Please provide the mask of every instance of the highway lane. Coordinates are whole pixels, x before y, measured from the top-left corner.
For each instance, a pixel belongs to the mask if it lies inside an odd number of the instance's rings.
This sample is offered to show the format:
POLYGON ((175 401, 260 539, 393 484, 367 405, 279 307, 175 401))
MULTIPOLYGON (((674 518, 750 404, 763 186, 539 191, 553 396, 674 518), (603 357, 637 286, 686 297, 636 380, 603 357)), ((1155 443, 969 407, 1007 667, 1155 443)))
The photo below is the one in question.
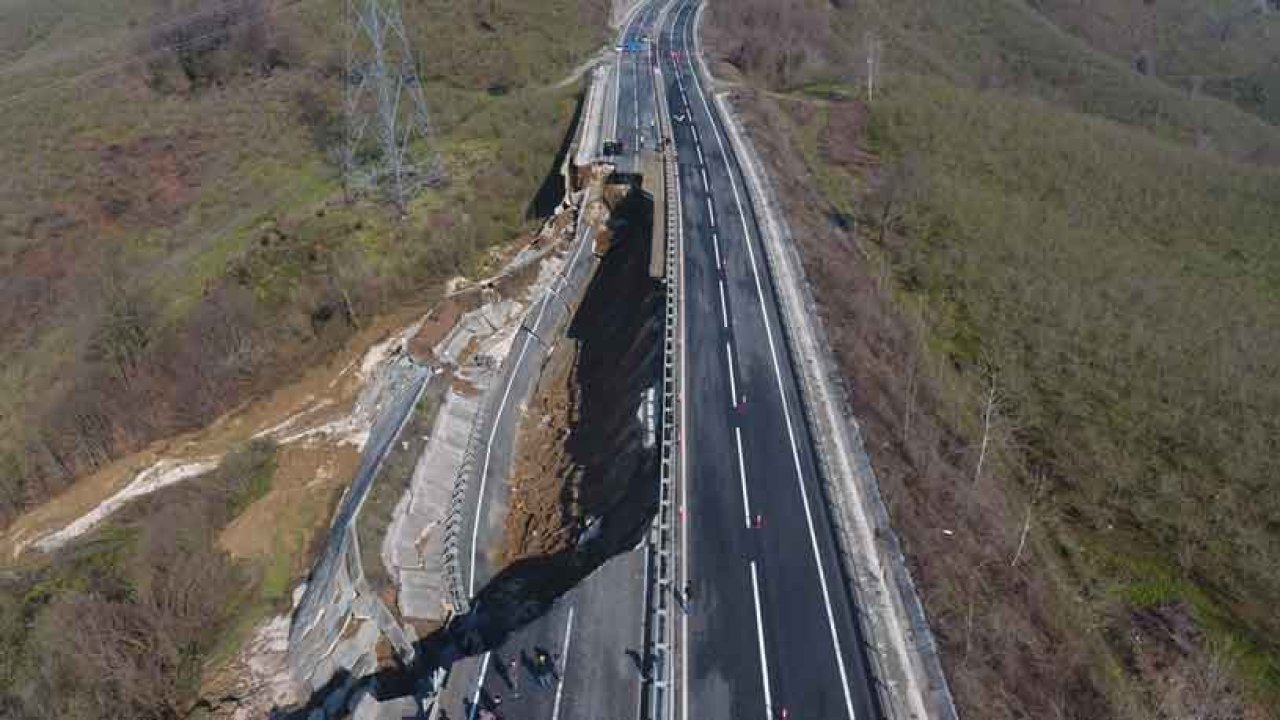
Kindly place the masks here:
POLYGON ((646 147, 653 149, 657 145, 656 110, 652 69, 653 58, 653 44, 644 40, 653 34, 657 18, 666 0, 651 0, 640 7, 620 34, 617 46, 620 50, 615 61, 615 72, 617 79, 611 127, 608 138, 622 143, 623 152, 613 159, 619 173, 640 172, 639 151, 646 147))
MULTIPOLYGON (((505 717, 595 720, 601 718, 633 719, 639 715, 641 696, 640 662, 643 651, 645 554, 643 547, 612 558, 557 602, 549 612, 509 636, 489 652, 456 663, 441 702, 449 717, 475 718, 479 707, 496 707, 505 717), (546 689, 537 686, 521 658, 531 656, 535 648, 544 648, 557 654, 561 681, 546 689)), ((625 143, 625 154, 618 159, 622 172, 636 169, 636 150, 646 123, 656 120, 648 46, 641 51, 620 53, 615 61, 616 85, 603 119, 605 138, 618 137, 625 143)), ((476 550, 500 543, 508 489, 503 483, 481 484, 484 488, 476 502, 468 561, 463 574, 472 596, 494 575, 485 552, 476 550)), ((640 7, 628 19, 619 36, 618 45, 627 45, 651 32, 661 4, 652 1, 640 7)))
POLYGON ((691 588, 691 611, 681 618, 679 632, 683 654, 678 683, 677 710, 680 718, 775 718, 785 708, 790 718, 879 718, 852 599, 840 567, 795 379, 778 318, 777 303, 742 176, 693 59, 696 2, 681 2, 670 15, 658 50, 675 127, 685 234, 684 291, 686 404, 684 537, 680 586, 691 588))

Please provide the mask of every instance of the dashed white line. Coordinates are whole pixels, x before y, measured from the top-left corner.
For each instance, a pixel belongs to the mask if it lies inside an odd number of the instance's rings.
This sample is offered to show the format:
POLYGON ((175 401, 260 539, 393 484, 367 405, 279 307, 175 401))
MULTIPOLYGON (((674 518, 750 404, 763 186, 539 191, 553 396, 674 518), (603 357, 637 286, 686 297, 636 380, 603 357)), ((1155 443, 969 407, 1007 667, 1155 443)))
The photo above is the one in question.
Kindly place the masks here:
POLYGON ((710 194, 705 196, 708 213, 712 227, 715 227, 716 223, 715 218, 715 209, 710 194))
POLYGON ((750 506, 742 442, 741 430, 740 427, 734 427, 735 432, 736 448, 743 502, 744 522, 745 527, 750 529, 752 525, 751 521, 750 506))
POLYGON ((728 372, 733 402, 736 406, 738 395, 736 385, 736 380, 733 365, 733 357, 731 345, 727 340, 725 344, 728 372))
POLYGON ((773 718, 773 713, 767 656, 766 654, 760 597, 759 592, 759 584, 755 561, 750 561, 750 568, 755 609, 755 616, 758 639, 758 649, 760 658, 765 710, 765 718, 773 718))
POLYGON ((713 232, 712 234, 713 246, 717 270, 723 270, 723 266, 718 239, 718 233, 713 232))
POLYGON ((487 670, 490 660, 491 652, 486 652, 482 659, 480 670, 476 687, 471 703, 471 709, 469 715, 469 720, 475 720, 479 704, 479 700, 483 689, 483 685, 487 670))
POLYGON ((705 165, 700 165, 700 172, 704 187, 709 191, 710 190, 708 177, 706 172, 705 165))
POLYGON ((722 325, 724 329, 728 329, 728 319, 725 292, 723 281, 719 281, 718 285, 721 311, 722 315, 722 325))
POLYGON ((764 300, 764 295, 741 197, 728 158, 721 135, 717 127, 698 74, 689 55, 690 24, 686 24, 686 31, 681 38, 686 48, 685 59, 694 78, 694 85, 698 93, 719 148, 722 160, 727 168, 733 194, 743 231, 757 290, 757 297, 765 327, 769 350, 782 406, 796 474, 797 485, 801 496, 812 553, 814 558, 836 662, 840 677, 848 717, 856 720, 842 647, 837 630, 826 577, 818 544, 810 504, 803 480, 803 473, 789 405, 784 388, 776 347, 764 300))
POLYGON ((702 149, 700 144, 698 144, 695 139, 695 147, 700 163, 705 163, 705 160, 702 149))
POLYGON ((560 676, 556 689, 553 705, 552 720, 558 720, 559 713, 561 705, 562 693, 566 678, 569 658, 569 652, 574 614, 574 607, 570 605, 561 652, 562 662, 560 676))

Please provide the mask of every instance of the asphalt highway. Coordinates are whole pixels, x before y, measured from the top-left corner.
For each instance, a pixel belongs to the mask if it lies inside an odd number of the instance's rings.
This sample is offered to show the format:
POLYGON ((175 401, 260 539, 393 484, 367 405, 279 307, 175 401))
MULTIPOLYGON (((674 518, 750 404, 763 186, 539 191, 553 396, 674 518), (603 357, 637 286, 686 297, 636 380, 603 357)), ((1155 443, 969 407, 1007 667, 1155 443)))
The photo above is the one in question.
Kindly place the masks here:
POLYGON ((679 587, 691 590, 679 624, 676 712, 678 718, 790 718, 796 720, 870 719, 880 717, 851 596, 839 564, 826 505, 758 229, 739 166, 695 60, 696 2, 678 2, 661 31, 658 49, 679 160, 684 236, 684 406, 683 487, 678 489, 681 511, 679 587))
MULTIPOLYGON (((655 91, 667 93, 679 162, 684 243, 683 328, 682 482, 677 489, 678 518, 677 583, 683 612, 676 623, 675 718, 713 719, 871 720, 880 716, 852 599, 836 555, 836 547, 755 217, 739 167, 694 58, 696 1, 657 0, 642 5, 627 21, 618 39, 614 87, 604 116, 602 137, 622 142, 624 152, 615 159, 620 173, 639 170, 638 150, 657 145, 655 91)), ((455 665, 445 706, 449 718, 474 718, 476 704, 496 708, 507 719, 625 720, 640 714, 645 567, 643 550, 614 558, 554 604, 552 610, 504 640, 497 649, 455 665), (522 659, 539 647, 556 654, 561 682, 538 688, 522 659)))

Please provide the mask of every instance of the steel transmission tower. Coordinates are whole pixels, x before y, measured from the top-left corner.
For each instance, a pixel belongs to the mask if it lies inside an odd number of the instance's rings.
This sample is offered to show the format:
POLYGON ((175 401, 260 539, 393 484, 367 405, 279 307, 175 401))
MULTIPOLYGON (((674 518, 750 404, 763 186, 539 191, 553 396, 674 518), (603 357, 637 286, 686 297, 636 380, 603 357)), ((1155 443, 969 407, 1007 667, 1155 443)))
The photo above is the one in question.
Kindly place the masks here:
POLYGON ((342 160, 344 183, 348 194, 364 190, 382 191, 403 213, 410 198, 424 186, 440 184, 444 179, 439 156, 431 146, 430 125, 421 82, 403 23, 400 0, 343 0, 346 38, 345 58, 344 107, 346 134, 342 160))

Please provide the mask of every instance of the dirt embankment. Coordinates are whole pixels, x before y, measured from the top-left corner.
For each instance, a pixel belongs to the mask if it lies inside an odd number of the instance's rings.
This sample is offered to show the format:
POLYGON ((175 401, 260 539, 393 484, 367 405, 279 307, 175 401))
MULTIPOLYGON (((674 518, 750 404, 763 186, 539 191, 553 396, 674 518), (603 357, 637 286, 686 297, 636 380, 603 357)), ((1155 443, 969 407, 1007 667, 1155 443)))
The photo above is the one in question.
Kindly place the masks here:
POLYGON ((551 555, 572 545, 589 525, 599 530, 605 546, 621 545, 641 531, 650 516, 656 484, 656 452, 643 447, 644 423, 637 410, 659 374, 662 288, 648 276, 651 203, 635 192, 615 207, 613 243, 603 258, 568 329, 548 359, 534 397, 521 420, 502 559, 505 566, 525 558, 551 555))

